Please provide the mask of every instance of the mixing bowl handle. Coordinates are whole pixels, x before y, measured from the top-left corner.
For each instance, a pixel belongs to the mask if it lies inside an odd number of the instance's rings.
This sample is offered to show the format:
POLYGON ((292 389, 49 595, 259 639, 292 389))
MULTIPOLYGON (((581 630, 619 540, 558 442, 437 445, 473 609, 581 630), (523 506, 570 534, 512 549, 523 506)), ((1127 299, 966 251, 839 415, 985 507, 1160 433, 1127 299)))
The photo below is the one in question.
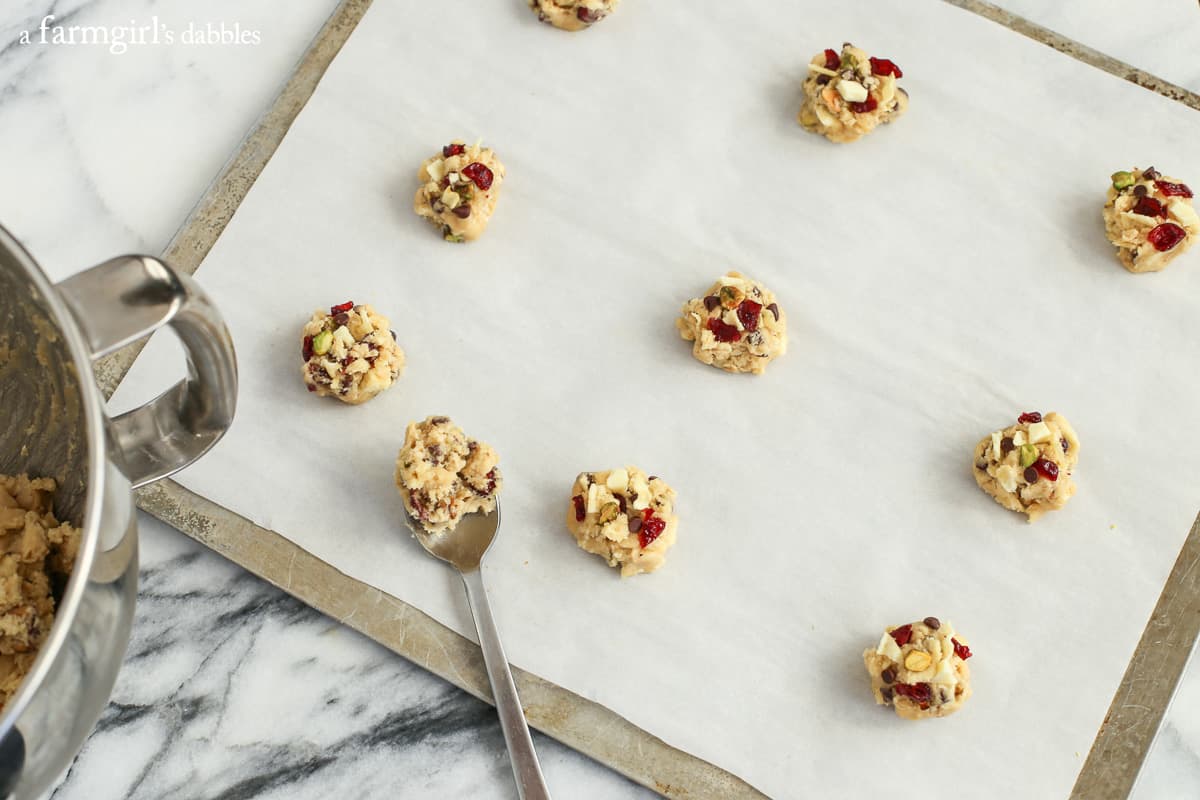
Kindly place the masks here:
POLYGON ((195 282, 151 256, 122 256, 95 266, 56 285, 87 339, 94 360, 143 338, 167 324, 183 343, 187 362, 187 377, 152 401, 112 419, 117 443, 124 454, 128 476, 135 488, 170 475, 200 457, 220 439, 233 420, 237 390, 237 365, 231 337, 219 313, 195 282))

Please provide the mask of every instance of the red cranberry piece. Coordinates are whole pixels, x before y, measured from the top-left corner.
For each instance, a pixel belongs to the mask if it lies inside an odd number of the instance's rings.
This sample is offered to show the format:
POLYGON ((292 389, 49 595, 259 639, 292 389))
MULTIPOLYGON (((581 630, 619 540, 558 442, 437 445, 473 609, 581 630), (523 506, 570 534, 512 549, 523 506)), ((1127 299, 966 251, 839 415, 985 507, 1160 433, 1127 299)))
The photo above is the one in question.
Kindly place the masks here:
POLYGON ((881 76, 892 75, 897 78, 903 77, 903 74, 899 67, 894 64, 891 60, 871 57, 869 60, 874 75, 881 76))
POLYGON ((646 519, 639 534, 639 545, 644 549, 661 535, 665 529, 667 523, 662 518, 656 517, 651 517, 646 519))
POLYGON ((310 334, 303 337, 302 346, 302 356, 305 361, 307 361, 312 358, 314 354, 313 347, 313 338, 310 334))
POLYGON ((473 162, 462 169, 461 172, 474 182, 479 189, 485 191, 489 189, 493 183, 494 177, 492 170, 482 163, 477 162, 473 162))
POLYGON ((1018 422, 1027 424, 1041 422, 1043 418, 1040 412, 1024 412, 1018 418, 1018 422))
POLYGON ((927 683, 906 684, 900 683, 893 687, 896 694, 909 698, 919 703, 928 703, 931 697, 931 685, 927 683))
POLYGON ((350 311, 354 306, 353 301, 349 301, 336 305, 330 307, 330 315, 336 315, 350 311))
POLYGON ((716 340, 722 342, 735 342, 740 340, 741 335, 735 326, 725 323, 718 317, 713 317, 708 319, 707 326, 708 330, 712 332, 716 340))
POLYGON ((825 63, 825 68, 829 70, 837 70, 840 66, 841 63, 839 54, 834 49, 824 49, 825 63))
POLYGON ((579 6, 576 13, 578 19, 585 24, 592 24, 600 20, 603 16, 602 12, 596 11, 583 6, 579 6))
POLYGON ((956 638, 952 638, 952 642, 955 654, 963 660, 969 659, 972 655, 972 653, 967 645, 958 642, 956 638))
POLYGON ((465 145, 457 143, 452 143, 443 147, 442 151, 445 158, 447 158, 465 153, 465 145))
POLYGON ((642 515, 644 520, 648 520, 652 517, 654 513, 654 509, 652 507, 648 507, 642 511, 642 515))
POLYGON ((1167 222, 1159 225, 1148 232, 1147 239, 1157 251, 1164 252, 1173 248, 1186 238, 1186 233, 1183 228, 1173 223, 1167 222))
POLYGON ((750 300, 743 300, 739 305, 736 313, 745 330, 752 332, 757 329, 761 312, 762 305, 750 300))
POLYGON ((1043 457, 1034 462, 1033 468, 1043 477, 1052 482, 1057 481, 1059 474, 1059 467, 1053 462, 1043 457))
POLYGON ((315 385, 311 384, 307 384, 307 387, 306 387, 309 392, 314 392, 314 394, 317 390, 317 387, 315 385))
POLYGON ((1154 183, 1159 192, 1166 196, 1179 196, 1187 198, 1193 198, 1193 193, 1187 185, 1180 183, 1174 183, 1166 181, 1155 180, 1154 183))
POLYGON ((706 310, 710 312, 712 311, 721 305, 719 298, 714 295, 708 295, 703 300, 706 310))
POLYGON ((1144 196, 1138 202, 1131 210, 1134 213, 1150 217, 1166 217, 1166 212, 1162 203, 1155 198, 1144 196))
POLYGON ((580 522, 584 520, 586 515, 586 509, 583 495, 575 495, 572 499, 574 506, 576 521, 580 522))
POLYGON ((461 219, 465 219, 469 217, 471 213, 471 204, 463 203, 453 208, 452 212, 455 216, 461 219))
POLYGON ((912 635, 912 628, 910 623, 896 628, 889 633, 900 647, 909 643, 912 635))
POLYGON ((865 113, 876 110, 878 102, 874 96, 869 94, 867 100, 862 102, 851 102, 847 104, 854 113, 865 113))

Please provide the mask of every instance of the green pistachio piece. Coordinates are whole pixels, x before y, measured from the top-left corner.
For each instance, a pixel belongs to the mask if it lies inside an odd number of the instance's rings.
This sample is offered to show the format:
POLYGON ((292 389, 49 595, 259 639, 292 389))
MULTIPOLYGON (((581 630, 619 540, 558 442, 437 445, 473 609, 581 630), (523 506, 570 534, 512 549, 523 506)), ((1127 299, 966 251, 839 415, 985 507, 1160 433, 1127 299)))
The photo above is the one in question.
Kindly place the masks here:
POLYGON ((1020 446, 1019 454, 1020 460, 1020 466, 1023 468, 1031 466, 1038 459, 1038 452, 1037 447, 1031 444, 1024 444, 1020 446))
POLYGON ((618 514, 620 513, 619 506, 616 502, 609 502, 601 506, 598 519, 600 524, 604 524, 617 518, 618 514))
POLYGON ((329 351, 331 346, 333 336, 330 330, 325 330, 313 337, 312 343, 313 353, 320 355, 324 355, 329 351))
POLYGON ((1112 174, 1112 185, 1118 191, 1123 190, 1133 185, 1135 181, 1132 173, 1128 171, 1119 171, 1112 174))

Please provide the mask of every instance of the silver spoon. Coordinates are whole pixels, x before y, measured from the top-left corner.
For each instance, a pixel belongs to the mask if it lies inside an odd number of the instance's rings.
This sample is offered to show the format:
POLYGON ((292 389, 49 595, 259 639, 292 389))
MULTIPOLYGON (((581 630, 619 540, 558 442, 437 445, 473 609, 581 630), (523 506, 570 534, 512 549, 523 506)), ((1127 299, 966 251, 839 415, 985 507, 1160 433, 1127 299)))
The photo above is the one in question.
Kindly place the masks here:
POLYGON ((485 664, 521 800, 550 800, 550 795, 543 776, 495 621, 491 612, 480 569, 481 562, 497 533, 500 521, 499 499, 491 513, 475 513, 464 516, 453 530, 434 534, 427 533, 408 513, 404 514, 407 525, 427 552, 455 567, 460 573, 465 585, 468 601, 476 627, 485 664))

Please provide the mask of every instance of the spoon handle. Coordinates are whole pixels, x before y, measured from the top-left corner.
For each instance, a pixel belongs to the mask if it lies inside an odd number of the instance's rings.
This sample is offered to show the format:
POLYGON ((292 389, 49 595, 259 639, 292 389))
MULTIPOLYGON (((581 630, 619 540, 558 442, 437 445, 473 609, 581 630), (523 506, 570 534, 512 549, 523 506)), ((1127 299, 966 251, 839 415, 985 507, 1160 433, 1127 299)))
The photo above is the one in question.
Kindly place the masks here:
POLYGON ((480 570, 476 569, 462 574, 500 721, 521 800, 550 800, 550 794, 545 783, 508 663, 488 601, 480 570))

